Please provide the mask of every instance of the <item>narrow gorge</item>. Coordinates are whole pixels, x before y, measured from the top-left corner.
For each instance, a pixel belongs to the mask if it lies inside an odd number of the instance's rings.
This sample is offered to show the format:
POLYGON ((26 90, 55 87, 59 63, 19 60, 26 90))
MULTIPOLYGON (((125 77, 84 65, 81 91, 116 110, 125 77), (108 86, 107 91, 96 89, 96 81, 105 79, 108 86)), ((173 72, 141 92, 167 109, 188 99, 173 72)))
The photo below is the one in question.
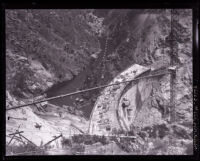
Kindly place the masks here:
POLYGON ((53 155, 63 155, 82 154, 111 155, 109 154, 136 155, 191 155, 193 150, 193 110, 192 79, 193 75, 192 52, 192 9, 174 9, 175 18, 172 24, 172 13, 170 9, 50 9, 46 10, 40 9, 7 9, 6 15, 6 109, 17 106, 52 97, 105 85, 109 86, 89 91, 20 108, 6 111, 6 147, 7 155, 13 155, 26 152, 28 146, 37 151, 36 155, 44 154, 53 155), (175 70, 176 74, 173 82, 174 94, 174 112, 170 103, 171 95, 170 72, 175 70), (22 135, 30 141, 12 141, 11 133, 18 132, 16 130, 23 131, 22 135), (173 67, 171 64, 172 59, 177 63, 173 67), (59 136, 57 141, 48 142, 59 136), (172 44, 176 51, 172 53, 172 44), (175 120, 171 121, 173 112, 175 120), (175 43, 171 43, 172 35, 175 43), (130 138, 122 138, 128 136, 130 138))

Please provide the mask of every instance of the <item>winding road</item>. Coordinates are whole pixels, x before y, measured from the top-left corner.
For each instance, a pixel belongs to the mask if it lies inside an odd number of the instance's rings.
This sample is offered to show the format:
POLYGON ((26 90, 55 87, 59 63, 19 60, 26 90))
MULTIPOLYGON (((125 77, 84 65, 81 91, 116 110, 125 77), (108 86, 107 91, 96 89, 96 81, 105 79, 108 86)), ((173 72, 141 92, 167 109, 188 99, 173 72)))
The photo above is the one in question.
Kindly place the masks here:
MULTIPOLYGON (((102 92, 100 97, 98 97, 91 114, 89 128, 88 130, 89 134, 105 135, 109 135, 109 132, 110 134, 112 130, 111 128, 115 128, 120 129, 125 123, 123 117, 122 117, 120 112, 118 112, 119 110, 118 100, 120 99, 121 95, 121 94, 128 83, 124 83, 117 86, 113 86, 105 88, 102 92), (109 129, 108 127, 110 127, 110 130, 109 129)), ((149 71, 150 69, 151 68, 144 67, 137 64, 135 64, 125 70, 117 76, 114 80, 110 82, 110 84, 123 81, 127 81, 135 78, 145 72, 149 71)))

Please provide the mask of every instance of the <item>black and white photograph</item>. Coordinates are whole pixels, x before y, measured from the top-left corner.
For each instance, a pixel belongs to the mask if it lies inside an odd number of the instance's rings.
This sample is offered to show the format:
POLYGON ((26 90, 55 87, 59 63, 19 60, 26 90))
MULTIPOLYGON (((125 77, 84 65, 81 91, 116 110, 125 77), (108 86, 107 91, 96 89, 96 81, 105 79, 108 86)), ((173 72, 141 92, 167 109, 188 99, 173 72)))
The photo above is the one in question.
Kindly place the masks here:
POLYGON ((6 103, 5 114, 6 119, 5 138, 6 142, 5 147, 6 156, 83 155, 193 155, 194 146, 193 131, 193 27, 193 15, 192 9, 182 8, 175 9, 171 8, 161 9, 5 9, 5 39, 6 79, 6 103))

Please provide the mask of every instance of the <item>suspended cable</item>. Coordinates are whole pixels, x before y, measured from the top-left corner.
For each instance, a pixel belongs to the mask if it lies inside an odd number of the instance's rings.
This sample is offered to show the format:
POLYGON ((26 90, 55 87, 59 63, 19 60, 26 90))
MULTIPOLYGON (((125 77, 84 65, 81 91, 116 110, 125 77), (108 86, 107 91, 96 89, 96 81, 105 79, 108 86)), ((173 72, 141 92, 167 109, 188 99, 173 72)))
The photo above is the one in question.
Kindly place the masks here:
POLYGON ((169 72, 163 73, 152 75, 146 76, 135 78, 130 80, 124 81, 117 83, 116 83, 105 85, 95 87, 83 90, 74 92, 61 95, 52 97, 42 100, 37 101, 22 105, 16 106, 6 109, 6 111, 19 108, 29 106, 29 105, 33 105, 39 103, 48 101, 61 98, 73 95, 76 95, 77 94, 86 92, 99 89, 111 86, 118 85, 123 83, 127 83, 133 81, 145 78, 157 76, 163 75, 171 73, 171 71, 170 73, 168 70, 165 70, 169 72))

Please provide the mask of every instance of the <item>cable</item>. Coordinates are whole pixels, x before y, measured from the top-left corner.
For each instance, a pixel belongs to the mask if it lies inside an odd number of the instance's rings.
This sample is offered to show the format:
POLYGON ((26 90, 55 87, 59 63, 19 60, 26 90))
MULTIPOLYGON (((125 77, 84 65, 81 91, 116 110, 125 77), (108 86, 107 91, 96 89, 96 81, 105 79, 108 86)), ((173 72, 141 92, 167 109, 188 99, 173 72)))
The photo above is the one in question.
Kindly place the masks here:
POLYGON ((22 105, 16 106, 6 109, 6 111, 19 108, 24 107, 35 104, 48 101, 51 100, 52 100, 65 97, 81 93, 90 91, 99 89, 115 85, 120 85, 118 84, 126 83, 137 80, 145 78, 157 76, 166 74, 170 74, 170 72, 165 72, 167 73, 164 73, 152 75, 141 77, 136 78, 131 80, 124 81, 117 83, 116 83, 105 85, 95 87, 83 90, 74 92, 61 95, 52 97, 42 100, 37 101, 30 103, 22 105))

